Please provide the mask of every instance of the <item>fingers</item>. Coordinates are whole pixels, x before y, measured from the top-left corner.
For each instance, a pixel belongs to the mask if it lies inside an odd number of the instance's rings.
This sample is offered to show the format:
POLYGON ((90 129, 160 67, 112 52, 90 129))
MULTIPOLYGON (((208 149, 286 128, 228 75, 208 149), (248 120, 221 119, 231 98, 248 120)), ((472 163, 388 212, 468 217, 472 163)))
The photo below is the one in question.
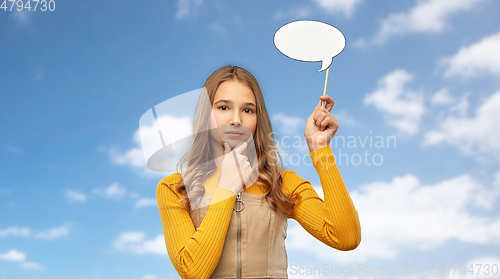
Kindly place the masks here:
POLYGON ((330 122, 329 117, 326 117, 321 123, 319 126, 320 131, 324 131, 328 126, 330 122))
POLYGON ((314 120, 316 120, 318 117, 318 113, 322 111, 329 112, 331 112, 334 104, 335 104, 335 100, 331 97, 327 95, 324 95, 319 97, 319 101, 314 110, 312 114, 314 120), (325 107, 323 107, 323 101, 327 102, 325 107))
POLYGON ((231 149, 231 147, 228 143, 224 141, 223 143, 224 147, 224 155, 225 155, 232 151, 235 151, 235 153, 241 154, 247 147, 249 143, 253 140, 253 137, 251 135, 245 142, 241 142, 233 149, 231 149))
POLYGON ((316 126, 320 129, 319 130, 323 131, 322 126, 322 124, 327 117, 326 113, 321 113, 315 121, 316 126))
POLYGON ((331 112, 335 102, 330 96, 326 95, 322 96, 319 96, 320 100, 318 104, 315 108, 312 115, 314 120, 317 120, 318 116, 318 113, 323 112, 331 112), (322 102, 322 101, 326 101, 326 107, 323 107, 322 102))
POLYGON ((246 141, 244 142, 240 142, 233 150, 239 154, 241 154, 247 147, 251 142, 253 139, 253 137, 250 133, 250 135, 246 141))
POLYGON ((317 115, 319 111, 320 113, 321 109, 324 109, 321 104, 322 100, 321 102, 321 99, 313 111, 312 115, 311 115, 315 121, 317 119, 317 115))
POLYGON ((322 121, 327 117, 331 116, 332 115, 324 110, 323 111, 319 111, 316 115, 314 119, 315 122, 318 127, 319 127, 322 121))
POLYGON ((315 124, 321 132, 322 131, 326 129, 326 127, 327 127, 331 125, 335 126, 335 122, 336 124, 338 121, 335 117, 329 113, 325 112, 321 112, 323 113, 320 113, 318 118, 314 121, 315 124))
POLYGON ((235 152, 239 154, 241 154, 246 148, 248 144, 247 142, 242 142, 238 144, 234 149, 235 152))
POLYGON ((326 95, 322 96, 320 96, 320 100, 318 104, 315 108, 312 115, 315 122, 318 127, 320 126, 325 117, 329 116, 335 102, 330 96, 326 95), (322 107, 322 101, 326 101, 327 102, 326 107, 322 107))
POLYGON ((325 109, 329 112, 331 111, 334 105, 335 101, 328 95, 322 95, 324 96, 320 96, 320 100, 323 101, 327 102, 326 103, 325 109))

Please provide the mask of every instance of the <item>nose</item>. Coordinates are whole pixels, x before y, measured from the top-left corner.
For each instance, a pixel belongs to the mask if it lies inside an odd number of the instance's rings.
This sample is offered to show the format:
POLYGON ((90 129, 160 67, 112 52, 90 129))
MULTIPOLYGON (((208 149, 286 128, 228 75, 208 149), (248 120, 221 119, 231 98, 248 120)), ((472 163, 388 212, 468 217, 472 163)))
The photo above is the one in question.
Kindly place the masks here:
POLYGON ((240 126, 241 124, 241 119, 238 113, 235 113, 232 117, 230 121, 230 125, 236 125, 240 126))

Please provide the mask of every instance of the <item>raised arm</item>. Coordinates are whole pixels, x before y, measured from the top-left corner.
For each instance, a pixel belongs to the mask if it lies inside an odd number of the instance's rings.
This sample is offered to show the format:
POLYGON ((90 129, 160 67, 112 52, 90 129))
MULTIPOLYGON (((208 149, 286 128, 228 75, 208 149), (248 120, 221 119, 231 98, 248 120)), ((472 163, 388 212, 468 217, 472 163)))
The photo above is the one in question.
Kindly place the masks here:
POLYGON ((207 212, 200 226, 196 230, 192 221, 188 210, 181 209, 179 201, 180 197, 176 191, 167 185, 172 183, 172 175, 161 180, 158 185, 156 191, 156 196, 160 215, 162 222, 166 247, 170 259, 181 278, 209 278, 217 266, 222 252, 223 246, 234 206, 236 195, 233 191, 221 188, 215 189, 207 212))
POLYGON ((312 159, 314 166, 319 174, 325 200, 323 201, 316 192, 309 181, 305 180, 291 170, 285 171, 284 183, 284 187, 293 194, 298 193, 300 197, 294 208, 290 218, 297 220, 304 229, 316 238, 327 245, 336 249, 346 251, 355 249, 360 244, 361 238, 361 231, 358 213, 347 190, 336 164, 334 154, 332 153, 330 145, 328 145, 309 153, 312 159))

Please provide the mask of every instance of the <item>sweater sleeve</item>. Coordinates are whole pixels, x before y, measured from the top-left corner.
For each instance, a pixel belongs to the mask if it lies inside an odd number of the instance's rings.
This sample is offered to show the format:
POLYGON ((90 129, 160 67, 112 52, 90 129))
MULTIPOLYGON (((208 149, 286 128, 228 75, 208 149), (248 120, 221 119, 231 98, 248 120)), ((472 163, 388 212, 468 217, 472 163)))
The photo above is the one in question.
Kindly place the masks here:
POLYGON ((316 238, 327 245, 336 249, 346 251, 355 249, 360 244, 361 238, 361 229, 357 210, 356 210, 335 162, 335 157, 331 150, 330 144, 309 153, 312 159, 314 165, 319 175, 324 194, 324 202, 318 195, 309 181, 305 180, 291 170, 285 171, 284 186, 293 195, 300 194, 292 213, 289 217, 295 220, 308 232, 316 238))
POLYGON ((209 278, 217 266, 221 255, 236 198, 236 194, 230 190, 219 188, 215 189, 209 206, 205 216, 200 226, 196 229, 193 223, 188 210, 182 209, 179 200, 182 196, 169 184, 179 181, 174 179, 175 174, 161 180, 158 185, 156 191, 156 197, 163 228, 166 247, 170 259, 181 278, 209 278))

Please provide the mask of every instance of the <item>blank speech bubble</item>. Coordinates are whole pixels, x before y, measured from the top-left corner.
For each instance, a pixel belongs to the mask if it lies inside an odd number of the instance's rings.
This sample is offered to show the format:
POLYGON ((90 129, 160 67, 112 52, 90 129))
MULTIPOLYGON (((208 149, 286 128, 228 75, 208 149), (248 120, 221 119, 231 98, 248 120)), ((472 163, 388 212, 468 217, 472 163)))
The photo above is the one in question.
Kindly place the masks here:
POLYGON ((331 65, 333 58, 343 51, 345 47, 346 41, 344 36, 340 30, 333 26, 324 22, 309 20, 299 20, 284 25, 275 32, 274 39, 274 43, 276 47, 281 53, 290 58, 301 61, 310 62, 322 61, 322 67, 318 72, 325 70, 331 65))

